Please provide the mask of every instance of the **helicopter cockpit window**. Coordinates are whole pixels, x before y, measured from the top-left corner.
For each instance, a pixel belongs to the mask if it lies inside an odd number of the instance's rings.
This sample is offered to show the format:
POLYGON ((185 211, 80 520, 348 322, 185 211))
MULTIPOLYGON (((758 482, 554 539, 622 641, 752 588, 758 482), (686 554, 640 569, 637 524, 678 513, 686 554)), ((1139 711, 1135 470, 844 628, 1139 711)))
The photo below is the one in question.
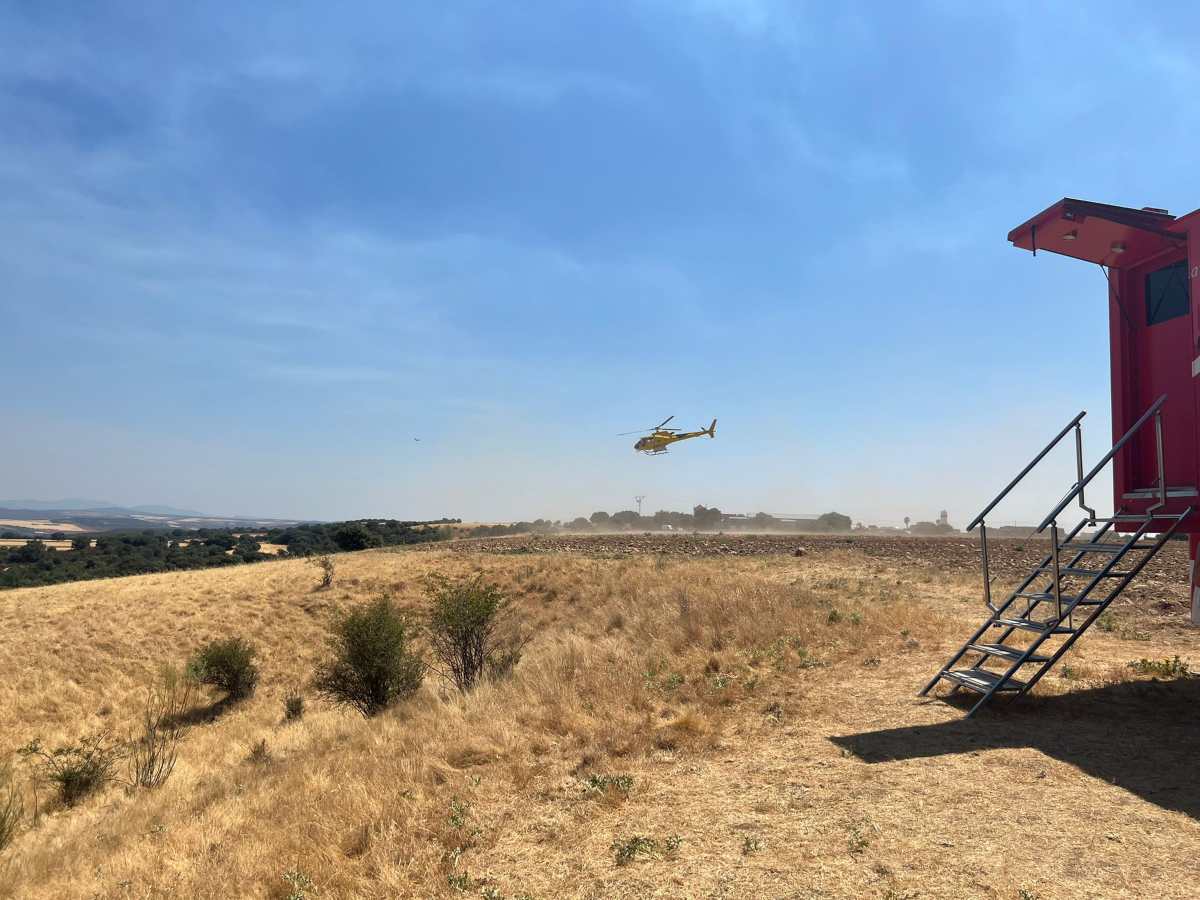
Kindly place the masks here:
POLYGON ((1180 261, 1149 273, 1145 280, 1145 294, 1147 314, 1147 325, 1155 325, 1173 318, 1186 315, 1189 309, 1189 294, 1186 261, 1180 261))

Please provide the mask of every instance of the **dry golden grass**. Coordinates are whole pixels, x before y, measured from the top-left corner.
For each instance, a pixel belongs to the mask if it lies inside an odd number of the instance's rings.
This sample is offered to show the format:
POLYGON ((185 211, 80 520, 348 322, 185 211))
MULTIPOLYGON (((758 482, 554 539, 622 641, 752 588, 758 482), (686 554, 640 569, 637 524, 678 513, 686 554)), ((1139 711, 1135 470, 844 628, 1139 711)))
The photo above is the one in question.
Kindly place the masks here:
POLYGON ((86 530, 79 524, 58 522, 47 520, 34 520, 0 519, 0 527, 9 526, 31 529, 59 531, 64 532, 81 532, 86 530))
MULTIPOLYGON (((70 550, 72 546, 71 540, 57 540, 43 539, 42 542, 48 549, 61 550, 70 550)), ((0 547, 8 548, 24 546, 31 539, 27 538, 19 539, 0 539, 0 547)))
POLYGON ((980 614, 971 580, 868 560, 851 548, 800 557, 623 559, 449 552, 371 552, 339 556, 334 587, 316 592, 319 575, 301 559, 0 593, 0 753, 36 737, 51 745, 106 727, 121 735, 133 730, 146 690, 161 663, 179 662, 206 639, 239 632, 258 644, 263 679, 254 698, 188 730, 174 776, 161 789, 131 793, 115 786, 69 810, 49 808, 0 858, 4 897, 285 897, 307 878, 309 898, 489 896, 500 897, 945 897, 1048 898, 1194 896, 1200 799, 1192 780, 1191 681, 1158 686, 1134 682, 1123 661, 1194 650, 1190 633, 1129 641, 1114 631, 1087 635, 1068 678, 1048 677, 1043 697, 964 724, 955 708, 912 696, 980 614), (512 678, 460 697, 430 678, 415 698, 372 721, 309 701, 302 721, 283 723, 283 697, 307 682, 335 611, 387 591, 416 616, 423 606, 422 577, 429 572, 487 576, 510 591, 532 640, 512 678), (618 866, 613 844, 640 835, 656 846, 618 866), (587 786, 592 775, 630 776, 627 788, 587 786), (271 760, 249 763, 250 748, 264 739, 271 760), (1138 727, 1114 734, 1114 714, 1134 720, 1138 727))

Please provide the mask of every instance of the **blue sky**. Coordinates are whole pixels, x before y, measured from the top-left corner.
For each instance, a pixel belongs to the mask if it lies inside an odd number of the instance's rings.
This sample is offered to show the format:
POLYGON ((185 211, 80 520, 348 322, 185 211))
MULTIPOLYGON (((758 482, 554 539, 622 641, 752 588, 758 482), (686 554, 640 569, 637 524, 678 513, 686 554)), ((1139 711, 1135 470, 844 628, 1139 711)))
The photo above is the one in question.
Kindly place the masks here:
MULTIPOLYGON (((943 506, 962 525, 1063 422, 1086 407, 1093 457, 1109 437, 1106 292, 1094 266, 1009 248, 1006 231, 1063 195, 1184 212, 1199 204, 1194 171, 1197 11, 1159 2, 1134 16, 1127 4, 785 3, 768 0, 637 0, 627 3, 198 4, 169 8, 140 3, 64 4, 0 2, 0 498, 98 496, 120 503, 166 503, 218 513, 318 517, 453 515, 490 520, 618 510, 643 493, 648 509, 717 505, 730 511, 818 512, 833 508, 870 522, 932 517, 943 506), (637 456, 620 433, 672 415, 688 427, 719 416, 718 437, 654 459, 637 456)), ((1002 520, 1037 518, 1065 487, 1065 456, 1002 511, 1002 520)))

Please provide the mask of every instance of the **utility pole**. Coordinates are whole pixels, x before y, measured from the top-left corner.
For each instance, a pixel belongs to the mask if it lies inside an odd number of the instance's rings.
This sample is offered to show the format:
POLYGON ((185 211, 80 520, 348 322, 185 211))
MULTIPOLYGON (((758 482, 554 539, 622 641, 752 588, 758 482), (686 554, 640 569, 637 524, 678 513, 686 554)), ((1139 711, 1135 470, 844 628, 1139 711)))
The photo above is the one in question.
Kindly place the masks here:
POLYGON ((642 512, 642 501, 645 499, 645 495, 638 495, 634 497, 637 504, 637 512, 640 519, 642 512))

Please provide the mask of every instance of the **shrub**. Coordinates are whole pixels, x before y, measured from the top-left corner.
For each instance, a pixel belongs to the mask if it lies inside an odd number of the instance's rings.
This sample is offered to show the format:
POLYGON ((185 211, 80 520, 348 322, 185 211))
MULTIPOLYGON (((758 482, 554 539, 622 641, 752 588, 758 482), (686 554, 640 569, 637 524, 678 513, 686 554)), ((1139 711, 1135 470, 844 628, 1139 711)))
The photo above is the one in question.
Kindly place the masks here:
POLYGON ((327 555, 310 559, 310 563, 318 567, 322 570, 322 578, 318 589, 327 589, 332 586, 335 572, 335 563, 332 557, 327 555))
POLYGON ((330 642, 331 659, 317 667, 313 686, 321 697, 336 704, 350 706, 369 718, 417 690, 424 676, 425 665, 420 656, 409 649, 409 638, 406 623, 387 596, 348 612, 335 621, 330 642))
POLYGON ((436 576, 430 584, 431 607, 429 618, 430 639, 439 674, 450 679, 463 692, 471 690, 485 673, 494 677, 506 676, 519 660, 524 644, 515 634, 506 634, 506 614, 509 602, 499 588, 483 581, 480 577, 456 583, 436 576))
POLYGON ((137 787, 156 788, 164 783, 171 775, 176 764, 178 744, 181 738, 180 714, 176 712, 177 699, 174 695, 156 689, 149 697, 143 712, 142 734, 131 742, 129 754, 129 770, 130 786, 137 787))
POLYGON ((300 693, 292 692, 284 699, 285 721, 297 721, 303 717, 304 709, 304 698, 300 693))
POLYGON ((1128 667, 1138 674, 1151 675, 1174 679, 1186 677, 1189 673, 1189 663, 1177 656, 1170 659, 1152 660, 1144 658, 1127 663, 1128 667))
POLYGON ((19 827, 24 811, 24 803, 12 773, 11 765, 5 764, 0 770, 0 851, 4 850, 13 839, 19 827))
POLYGON ((229 700, 236 701, 249 697, 254 693, 259 675, 258 670, 252 661, 256 651, 251 644, 239 637, 216 640, 204 646, 193 656, 188 665, 188 674, 197 682, 215 687, 225 692, 229 700))
POLYGON ((111 741, 107 732, 102 732, 80 739, 77 743, 61 746, 52 751, 44 749, 36 739, 19 752, 34 759, 43 778, 57 785, 62 802, 69 806, 100 789, 112 780, 116 765, 121 756, 121 748, 111 741))

